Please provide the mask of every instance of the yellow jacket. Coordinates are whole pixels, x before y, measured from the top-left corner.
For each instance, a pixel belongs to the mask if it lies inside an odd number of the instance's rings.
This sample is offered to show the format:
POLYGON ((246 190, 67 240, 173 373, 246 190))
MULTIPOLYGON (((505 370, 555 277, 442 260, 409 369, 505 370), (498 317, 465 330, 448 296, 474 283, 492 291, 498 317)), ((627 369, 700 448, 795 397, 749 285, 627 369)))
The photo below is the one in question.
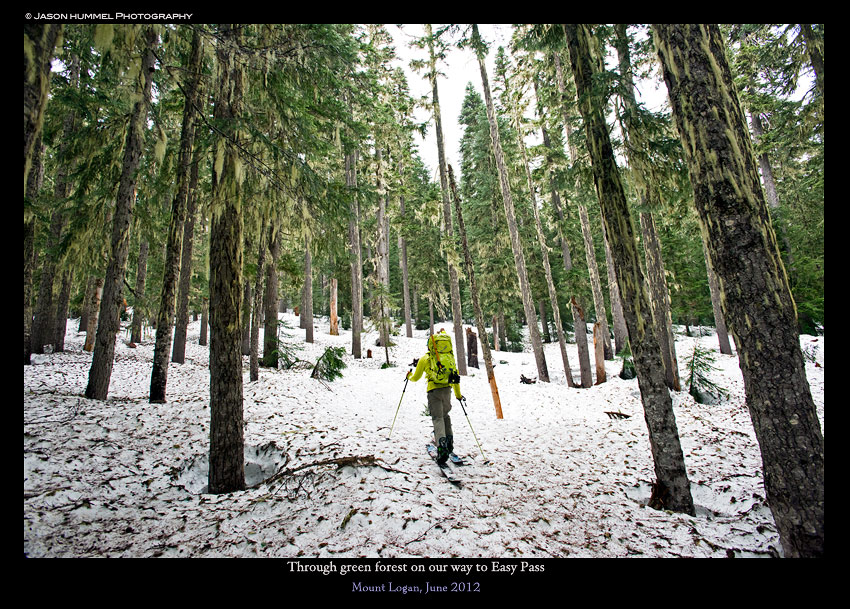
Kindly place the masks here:
MULTIPOLYGON (((408 374, 409 380, 416 382, 421 378, 424 372, 430 368, 430 364, 429 355, 427 354, 420 358, 413 375, 408 374)), ((429 392, 433 389, 441 388, 451 386, 457 399, 461 399, 462 395, 458 384, 436 383, 429 379, 428 381, 427 390, 429 392)))

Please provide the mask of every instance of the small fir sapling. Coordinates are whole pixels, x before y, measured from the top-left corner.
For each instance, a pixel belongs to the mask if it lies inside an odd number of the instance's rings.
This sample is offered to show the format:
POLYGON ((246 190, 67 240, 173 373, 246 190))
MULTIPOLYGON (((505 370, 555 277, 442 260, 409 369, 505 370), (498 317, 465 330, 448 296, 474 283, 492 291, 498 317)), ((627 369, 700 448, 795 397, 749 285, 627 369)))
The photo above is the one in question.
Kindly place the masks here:
POLYGON ((709 374, 717 369, 714 365, 715 358, 712 350, 701 347, 699 344, 695 344, 693 352, 687 364, 689 393, 693 396, 696 402, 704 404, 711 403, 722 397, 728 398, 728 391, 709 379, 709 374))

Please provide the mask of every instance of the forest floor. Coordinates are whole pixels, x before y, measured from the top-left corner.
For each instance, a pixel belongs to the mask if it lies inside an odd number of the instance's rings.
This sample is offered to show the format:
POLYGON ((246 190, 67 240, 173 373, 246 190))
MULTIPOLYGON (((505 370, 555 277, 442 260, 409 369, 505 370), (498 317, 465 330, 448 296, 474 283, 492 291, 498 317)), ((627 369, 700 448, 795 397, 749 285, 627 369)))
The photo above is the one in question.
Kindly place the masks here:
MULTIPOLYGON (((413 339, 397 335, 389 356, 394 366, 382 370, 384 349, 374 346, 376 333, 365 333, 363 343, 374 358, 356 360, 346 354, 344 377, 328 383, 310 378, 310 369, 261 370, 258 382, 249 382, 245 357, 244 407, 247 490, 223 495, 206 494, 209 418, 208 348, 198 346, 199 322, 190 327, 186 364, 169 366, 166 404, 148 403, 154 336, 131 349, 124 331, 119 337, 108 400, 96 401, 84 398, 92 354, 83 351, 76 320, 69 320, 65 353, 33 356, 33 365, 24 366, 24 557, 289 557, 388 558, 727 557, 766 557, 783 555, 775 525, 765 500, 760 453, 747 409, 737 357, 718 354, 716 336, 689 337, 678 333, 676 347, 681 375, 697 341, 716 352, 712 379, 730 394, 712 405, 697 404, 687 391, 673 392, 673 402, 696 509, 695 517, 646 507, 654 473, 637 381, 620 379, 621 360, 606 362, 608 381, 588 389, 567 388, 557 342, 545 347, 552 383, 521 384, 520 376, 537 377, 532 353, 493 352, 504 417, 497 420, 483 363, 460 382, 469 420, 455 402, 452 412, 456 451, 468 458, 461 487, 448 483, 424 450, 432 429, 426 410, 425 380, 408 384, 390 437, 409 362, 425 353, 427 331, 415 331, 413 339), (606 412, 622 413, 628 418, 611 418, 606 412)), ((314 344, 305 344, 296 316, 282 313, 301 358, 314 363, 328 345, 350 348, 350 331, 330 337, 326 319, 317 319, 314 344)), ((801 336, 807 373, 822 427, 824 419, 824 337, 801 336)), ((578 378, 578 353, 574 344, 567 345, 574 378, 578 378)))

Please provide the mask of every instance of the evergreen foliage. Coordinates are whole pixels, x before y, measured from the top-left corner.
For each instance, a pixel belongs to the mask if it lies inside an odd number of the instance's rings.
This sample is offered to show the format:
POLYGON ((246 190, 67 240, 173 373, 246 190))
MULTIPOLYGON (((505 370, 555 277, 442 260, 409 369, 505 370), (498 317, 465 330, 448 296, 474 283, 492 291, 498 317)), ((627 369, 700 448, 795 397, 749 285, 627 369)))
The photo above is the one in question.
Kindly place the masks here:
POLYGON ((345 349, 342 347, 328 347, 319 358, 313 367, 311 378, 328 381, 332 381, 343 376, 342 372, 347 366, 344 361, 345 349))
POLYGON ((690 395, 694 397, 695 401, 702 404, 708 404, 722 397, 728 397, 728 391, 710 379, 711 373, 716 370, 714 363, 716 359, 713 350, 706 348, 695 342, 691 357, 687 360, 686 367, 688 373, 686 381, 690 395))

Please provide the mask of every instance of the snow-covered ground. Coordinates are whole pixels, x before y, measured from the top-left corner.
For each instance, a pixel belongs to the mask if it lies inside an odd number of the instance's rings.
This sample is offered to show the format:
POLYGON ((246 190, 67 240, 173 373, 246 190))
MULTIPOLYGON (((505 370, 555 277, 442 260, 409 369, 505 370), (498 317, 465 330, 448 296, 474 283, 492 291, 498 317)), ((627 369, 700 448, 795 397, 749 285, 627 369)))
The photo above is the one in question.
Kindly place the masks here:
MULTIPOLYGON (((619 379, 620 360, 607 362, 608 382, 588 389, 567 388, 556 342, 545 348, 552 383, 520 384, 520 376, 537 377, 532 353, 493 352, 504 418, 497 420, 483 364, 461 382, 469 421, 456 402, 452 411, 456 452, 467 456, 466 481, 460 489, 443 478, 423 448, 431 433, 423 380, 408 385, 390 437, 409 362, 426 352, 426 331, 398 337, 390 355, 395 366, 383 370, 384 352, 370 332, 362 342, 374 358, 357 360, 347 354, 344 377, 328 384, 310 378, 310 370, 260 370, 259 382, 249 382, 245 357, 244 414, 248 490, 226 495, 206 495, 209 414, 208 348, 198 346, 199 323, 190 327, 186 364, 169 366, 166 404, 148 403, 153 336, 131 349, 123 332, 118 340, 108 400, 101 402, 83 398, 92 355, 83 351, 76 320, 69 320, 65 353, 33 356, 33 365, 24 367, 24 555, 32 557, 229 557, 233 556, 375 558, 727 557, 782 556, 776 527, 765 501, 760 454, 746 407, 737 357, 719 355, 714 334, 695 339, 679 334, 676 345, 681 375, 696 340, 716 351, 714 381, 729 390, 730 398, 713 405, 696 404, 686 390, 672 395, 697 513, 695 517, 646 508, 654 473, 637 382, 619 379), (268 483, 262 480, 283 469, 291 472, 268 483), (629 418, 609 418, 608 411, 626 414, 629 418), (351 456, 351 465, 335 465, 351 456)), ((350 332, 329 336, 327 320, 317 319, 314 344, 305 344, 296 316, 282 313, 303 359, 314 362, 328 345, 350 348, 350 332)), ((817 358, 805 366, 822 426, 824 418, 824 337, 802 336, 801 346, 817 358)), ((567 345, 574 378, 579 377, 576 345, 567 345)))

